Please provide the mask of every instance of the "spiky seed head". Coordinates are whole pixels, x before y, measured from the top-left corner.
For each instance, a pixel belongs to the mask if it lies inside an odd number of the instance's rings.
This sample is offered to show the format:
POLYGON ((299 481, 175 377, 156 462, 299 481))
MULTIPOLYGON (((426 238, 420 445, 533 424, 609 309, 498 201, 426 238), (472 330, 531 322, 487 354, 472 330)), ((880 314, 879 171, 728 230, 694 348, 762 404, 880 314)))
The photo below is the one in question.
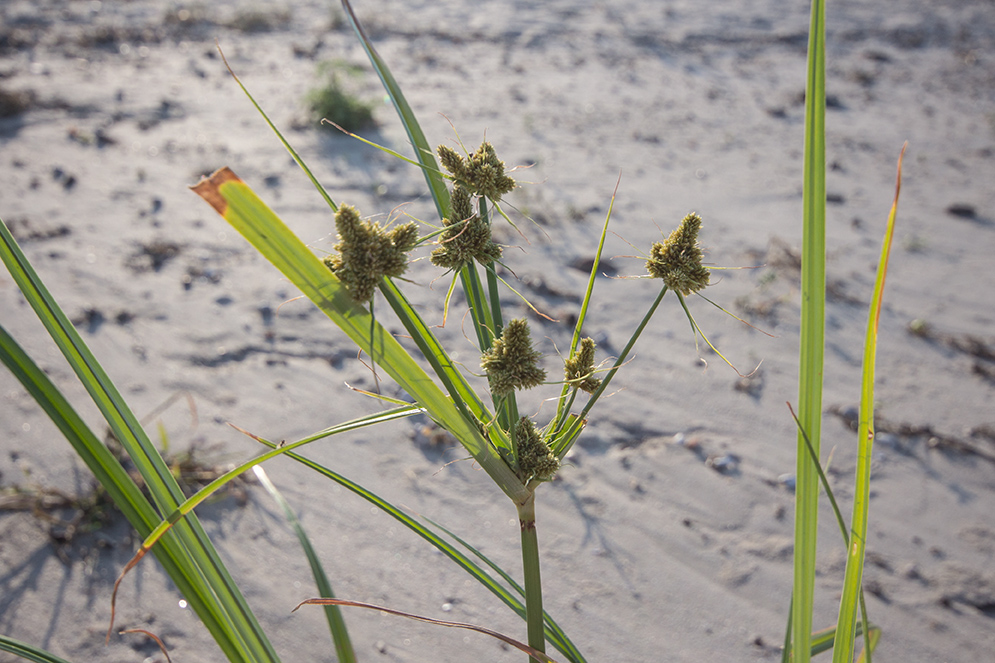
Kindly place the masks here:
POLYGON ((593 394, 601 384, 601 380, 593 375, 594 369, 594 361, 596 345, 593 339, 588 337, 581 340, 580 344, 572 356, 565 361, 565 378, 583 391, 593 394))
POLYGON ((470 191, 464 186, 458 182, 454 184, 451 196, 451 213, 453 221, 462 221, 470 218, 474 214, 470 191))
POLYGON ((653 243, 650 259, 646 263, 647 272, 653 277, 662 279, 668 288, 686 296, 709 286, 710 273, 702 264, 703 252, 698 242, 698 234, 702 221, 700 216, 690 212, 664 242, 653 243))
POLYGON ((437 152, 443 166, 456 180, 465 182, 468 178, 467 168, 463 158, 460 154, 453 149, 445 145, 438 145, 437 152))
POLYGON ((519 467, 520 478, 526 482, 531 480, 548 481, 552 479, 559 468, 559 461, 536 429, 532 421, 526 417, 522 417, 516 425, 515 430, 515 436, 517 448, 517 459, 519 467))
POLYGON ((503 396, 517 389, 529 389, 539 385, 546 379, 546 372, 538 365, 543 354, 533 349, 528 322, 524 318, 509 320, 500 337, 494 339, 491 349, 482 355, 481 366, 488 375, 491 391, 498 396, 503 396))
POLYGON ((440 237, 437 248, 432 253, 430 257, 432 263, 445 269, 458 270, 474 259, 485 265, 500 259, 502 255, 502 248, 492 241, 491 227, 473 212, 470 195, 466 188, 457 183, 454 187, 451 199, 452 219, 442 220, 446 229, 440 237))
POLYGON ((370 301, 382 276, 397 277, 403 274, 407 266, 406 252, 411 250, 417 241, 418 233, 416 225, 412 222, 387 229, 378 223, 363 221, 355 208, 343 204, 336 213, 335 220, 339 241, 333 246, 338 253, 326 257, 323 262, 342 282, 355 302, 364 304, 370 301))
POLYGON ((458 182, 462 183, 472 193, 489 199, 496 202, 505 194, 513 190, 516 185, 514 179, 506 175, 504 162, 499 159, 492 145, 486 141, 466 160, 454 150, 441 144, 437 149, 442 164, 458 182))

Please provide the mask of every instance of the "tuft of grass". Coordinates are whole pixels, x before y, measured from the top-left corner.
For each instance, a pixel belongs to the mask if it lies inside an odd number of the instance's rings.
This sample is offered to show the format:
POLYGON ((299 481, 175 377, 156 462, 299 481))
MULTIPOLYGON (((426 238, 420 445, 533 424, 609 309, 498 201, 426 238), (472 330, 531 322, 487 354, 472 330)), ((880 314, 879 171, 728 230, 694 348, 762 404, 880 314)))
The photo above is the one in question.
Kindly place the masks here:
POLYGON ((328 130, 335 130, 332 126, 322 121, 328 120, 348 131, 359 131, 375 126, 376 122, 373 114, 374 104, 364 100, 350 90, 350 86, 343 82, 343 79, 359 79, 363 73, 363 69, 355 65, 351 65, 340 60, 322 62, 318 67, 318 77, 321 83, 307 94, 305 101, 313 122, 319 127, 328 130))
POLYGON ((292 19, 291 10, 285 6, 269 6, 269 4, 262 4, 255 6, 250 6, 235 13, 228 23, 228 27, 247 33, 259 33, 268 32, 287 27, 292 19))

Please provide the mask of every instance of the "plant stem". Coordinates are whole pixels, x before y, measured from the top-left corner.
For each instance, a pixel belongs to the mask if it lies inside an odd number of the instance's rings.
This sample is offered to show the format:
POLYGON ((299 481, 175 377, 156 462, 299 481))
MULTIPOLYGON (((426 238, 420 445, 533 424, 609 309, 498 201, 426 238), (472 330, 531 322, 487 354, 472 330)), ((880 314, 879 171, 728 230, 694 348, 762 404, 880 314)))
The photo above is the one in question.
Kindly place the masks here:
MULTIPOLYGON (((583 426, 587 415, 593 406, 606 390, 612 379, 625 362, 626 358, 657 309, 669 288, 664 286, 631 336, 626 345, 620 353, 613 366, 603 379, 601 384, 588 401, 578 417, 572 424, 571 428, 583 426)), ((562 418, 558 421, 554 430, 558 432, 567 420, 565 411, 562 418)), ((568 435, 575 431, 568 430, 568 435)))
MULTIPOLYGON (((535 494, 533 491, 525 503, 517 505, 521 529, 521 543, 523 560, 528 642, 529 646, 545 654, 545 641, 539 554, 535 518, 535 494)), ((531 656, 529 661, 536 661, 531 656)))

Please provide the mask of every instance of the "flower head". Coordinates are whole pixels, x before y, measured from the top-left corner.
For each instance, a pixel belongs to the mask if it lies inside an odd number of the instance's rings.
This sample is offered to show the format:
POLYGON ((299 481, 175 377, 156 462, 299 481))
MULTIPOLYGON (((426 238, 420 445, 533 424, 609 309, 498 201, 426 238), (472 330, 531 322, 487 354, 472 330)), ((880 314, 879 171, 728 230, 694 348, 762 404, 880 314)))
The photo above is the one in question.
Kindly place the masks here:
POLYGON ((506 175, 504 162, 498 159, 492 145, 488 142, 483 142, 477 150, 466 159, 453 149, 441 144, 437 149, 441 163, 457 181, 464 185, 471 193, 496 201, 500 200, 501 196, 513 190, 516 184, 513 178, 506 175))
POLYGON ((537 431, 532 421, 526 417, 522 417, 516 425, 515 434, 517 449, 517 457, 521 478, 526 481, 534 479, 541 481, 548 481, 552 479, 559 467, 559 461, 537 431))
POLYGON ((703 252, 697 240, 702 221, 700 216, 695 213, 689 213, 682 221, 678 228, 672 232, 665 242, 654 243, 651 250, 651 257, 646 263, 647 270, 652 277, 663 279, 668 288, 686 296, 702 289, 709 285, 710 273, 702 264, 703 252))
POLYGON ((362 220, 355 208, 343 204, 336 213, 335 218, 339 241, 333 247, 340 253, 325 257, 324 262, 346 287, 355 302, 362 304, 370 301, 381 278, 385 276, 396 277, 403 274, 407 266, 407 258, 405 254, 413 248, 418 238, 417 227, 413 222, 396 226, 389 229, 377 223, 362 220))
POLYGON ((498 396, 503 396, 516 389, 530 389, 542 383, 546 377, 546 372, 538 364, 542 356, 540 352, 533 349, 528 324, 525 319, 513 319, 507 323, 501 336, 494 339, 492 346, 481 358, 481 366, 488 375, 492 392, 498 396))
POLYGON ((492 239, 490 226, 473 212, 469 191, 458 182, 454 186, 451 198, 451 219, 443 219, 445 230, 439 239, 439 247, 432 251, 430 259, 433 264, 447 269, 458 270, 465 264, 475 259, 485 265, 500 259, 503 250, 492 239))
POLYGON ((593 339, 588 337, 581 340, 580 345, 571 357, 566 360, 564 372, 566 380, 572 382, 581 390, 592 394, 600 386, 601 380, 593 375, 594 369, 594 360, 596 345, 593 339))

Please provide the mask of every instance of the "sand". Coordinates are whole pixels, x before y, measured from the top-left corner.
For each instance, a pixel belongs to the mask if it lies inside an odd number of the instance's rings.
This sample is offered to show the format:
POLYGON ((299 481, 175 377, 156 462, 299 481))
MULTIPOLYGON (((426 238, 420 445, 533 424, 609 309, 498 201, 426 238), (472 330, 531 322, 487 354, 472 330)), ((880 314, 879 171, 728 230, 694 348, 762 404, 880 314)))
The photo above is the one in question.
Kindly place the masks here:
MULTIPOLYGON (((538 512, 546 606, 591 661, 777 660, 790 598, 795 433, 785 402, 797 400, 798 269, 807 4, 772 2, 507 2, 359 0, 356 7, 434 143, 453 142, 452 123, 470 148, 486 137, 509 165, 527 165, 507 202, 536 221, 498 231, 521 292, 560 323, 530 321, 555 375, 585 274, 619 176, 608 254, 614 275, 640 274, 643 255, 689 211, 700 212, 709 263, 747 269, 716 272, 708 297, 772 336, 740 323, 696 297, 690 303, 703 330, 743 374, 762 366, 746 381, 695 339, 676 301, 669 296, 555 482, 540 488, 538 512)), ((140 416, 181 394, 149 427, 175 453, 194 446, 205 463, 222 466, 258 452, 257 444, 226 426, 228 421, 275 440, 296 438, 379 407, 345 386, 372 388, 372 376, 340 333, 186 187, 217 167, 231 166, 322 256, 335 243, 331 212, 227 74, 214 47, 218 38, 231 63, 336 199, 382 219, 399 207, 416 219, 434 219, 419 172, 351 139, 308 127, 302 101, 322 61, 338 59, 364 67, 352 86, 377 104, 371 139, 406 152, 406 139, 356 40, 329 3, 301 1, 258 12, 261 2, 12 2, 0 5, 0 212, 44 279, 140 416)), ((857 440, 846 419, 858 404, 861 351, 869 298, 902 143, 909 140, 895 246, 880 326, 878 410, 866 583, 869 614, 884 632, 876 661, 989 661, 995 646, 995 333, 995 18, 989 1, 831 2, 828 11, 829 248, 824 456, 833 451, 829 478, 848 511, 857 440)), ((65 542, 64 529, 26 511, 0 511, 0 631, 75 661, 162 661, 156 646, 140 636, 121 636, 104 648, 112 582, 137 545, 121 522, 65 542)), ((524 639, 522 621, 450 563, 370 505, 284 458, 266 467, 306 525, 340 595, 439 618, 479 623, 524 639)), ((391 500, 451 527, 513 573, 520 573, 514 508, 456 446, 432 446, 422 420, 314 444, 306 453, 391 500)), ((289 611, 315 591, 297 542, 266 492, 252 485, 198 512, 284 660, 334 661, 319 609, 289 611)), ((86 469, 7 371, 0 372, 0 486, 83 494, 91 487, 86 469)), ((346 616, 362 661, 523 660, 493 639, 353 610, 346 616)), ((220 653, 152 559, 146 560, 123 585, 117 623, 158 633, 177 662, 218 661, 220 653)), ((618 352, 657 291, 650 281, 599 278, 587 329, 603 357, 618 352)), ((7 275, 1 274, 0 318, 99 431, 101 420, 7 275)), ((822 510, 816 626, 834 624, 845 556, 828 505, 822 510)), ((423 260, 412 264, 407 291, 429 320, 440 322, 446 282, 423 260)), ((471 370, 477 361, 459 305, 442 336, 471 370)), ((527 394, 523 408, 548 418, 552 389, 527 394)), ((526 310, 508 293, 515 316, 526 310)))

